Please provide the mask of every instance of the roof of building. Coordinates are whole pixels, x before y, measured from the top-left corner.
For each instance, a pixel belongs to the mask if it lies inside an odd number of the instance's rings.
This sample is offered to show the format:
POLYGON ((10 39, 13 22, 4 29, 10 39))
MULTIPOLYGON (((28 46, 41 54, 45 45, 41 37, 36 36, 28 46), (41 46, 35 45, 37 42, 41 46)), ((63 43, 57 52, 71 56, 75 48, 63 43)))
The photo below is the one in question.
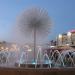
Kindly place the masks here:
POLYGON ((75 30, 70 30, 71 33, 75 33, 75 30))

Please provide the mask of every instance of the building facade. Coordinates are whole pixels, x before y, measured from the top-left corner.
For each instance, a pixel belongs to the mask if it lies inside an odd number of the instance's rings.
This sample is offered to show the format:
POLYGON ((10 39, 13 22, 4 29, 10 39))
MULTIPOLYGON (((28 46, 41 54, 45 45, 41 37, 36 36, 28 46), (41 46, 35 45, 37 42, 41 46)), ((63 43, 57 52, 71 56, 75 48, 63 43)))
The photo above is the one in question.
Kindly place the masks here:
POLYGON ((57 39, 57 44, 58 46, 62 46, 66 45, 75 46, 75 30, 72 30, 66 33, 62 34, 60 34, 58 35, 56 41, 57 39))

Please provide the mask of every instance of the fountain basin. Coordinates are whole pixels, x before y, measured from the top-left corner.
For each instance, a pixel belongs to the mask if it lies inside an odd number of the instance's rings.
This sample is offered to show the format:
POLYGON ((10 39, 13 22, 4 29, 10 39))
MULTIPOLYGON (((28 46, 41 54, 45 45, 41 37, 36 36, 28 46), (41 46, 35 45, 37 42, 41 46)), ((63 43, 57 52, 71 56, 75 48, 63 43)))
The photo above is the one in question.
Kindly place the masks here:
POLYGON ((49 64, 20 64, 20 66, 17 62, 15 65, 16 67, 27 68, 49 68, 49 64))

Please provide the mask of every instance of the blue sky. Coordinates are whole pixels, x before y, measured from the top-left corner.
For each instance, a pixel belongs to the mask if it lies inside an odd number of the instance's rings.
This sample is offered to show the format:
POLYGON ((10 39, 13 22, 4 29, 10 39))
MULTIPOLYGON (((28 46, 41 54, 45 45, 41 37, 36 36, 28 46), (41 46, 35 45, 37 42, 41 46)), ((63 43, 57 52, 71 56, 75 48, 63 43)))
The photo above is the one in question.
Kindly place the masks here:
POLYGON ((56 37, 59 33, 63 33, 68 31, 72 29, 75 29, 75 0, 0 0, 0 40, 10 40, 11 38, 11 34, 12 28, 15 24, 16 18, 19 14, 20 13, 24 10, 31 7, 36 6, 36 7, 45 8, 48 12, 50 17, 51 17, 53 24, 53 25, 50 35, 49 34, 48 39, 52 39, 56 37))

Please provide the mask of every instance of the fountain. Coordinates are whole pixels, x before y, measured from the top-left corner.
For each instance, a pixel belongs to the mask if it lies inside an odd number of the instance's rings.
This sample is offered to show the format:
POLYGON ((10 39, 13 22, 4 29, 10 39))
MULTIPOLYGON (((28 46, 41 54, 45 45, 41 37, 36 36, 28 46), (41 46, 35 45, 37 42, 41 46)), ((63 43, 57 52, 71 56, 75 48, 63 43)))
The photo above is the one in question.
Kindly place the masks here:
POLYGON ((51 67, 52 61, 50 60, 48 55, 46 51, 43 56, 43 58, 44 64, 48 64, 49 66, 50 69, 51 67))
POLYGON ((50 59, 52 60, 52 64, 53 66, 52 67, 56 68, 60 67, 64 67, 64 64, 63 59, 60 52, 57 50, 55 50, 52 55, 50 59))
POLYGON ((41 46, 38 46, 38 50, 36 59, 35 63, 35 67, 36 69, 37 64, 42 64, 42 50, 41 46))
POLYGON ((51 68, 51 60, 50 60, 48 55, 46 51, 43 55, 43 52, 41 47, 40 45, 38 51, 37 55, 35 67, 38 65, 36 64, 40 64, 42 66, 39 68, 43 68, 43 64, 46 64, 50 66, 47 66, 51 68))
POLYGON ((74 52, 70 50, 66 51, 65 50, 65 54, 64 52, 63 55, 64 67, 74 67, 74 57, 73 59, 74 54, 73 56, 74 52))
POLYGON ((27 64, 27 58, 26 54, 27 56, 26 52, 22 52, 21 55, 19 62, 19 68, 21 64, 27 64))
POLYGON ((21 64, 26 64, 27 66, 28 60, 28 50, 29 46, 28 45, 24 45, 26 46, 20 48, 19 55, 18 66, 20 67, 21 64))
POLYGON ((39 44, 40 40, 42 42, 46 39, 43 40, 42 38, 44 37, 45 39, 50 31, 52 24, 51 20, 47 12, 43 9, 38 8, 34 7, 35 8, 28 9, 28 10, 23 12, 23 13, 18 17, 17 22, 16 26, 17 24, 16 28, 17 27, 16 29, 19 29, 21 35, 22 32, 23 36, 27 37, 25 38, 28 39, 27 43, 31 42, 32 43, 33 43, 34 50, 33 48, 34 51, 33 54, 34 55, 33 60, 34 58, 34 63, 38 62, 37 61, 36 58, 36 54, 37 56, 40 52, 37 54, 36 52, 36 48, 37 46, 35 45, 39 44))
POLYGON ((6 63, 6 57, 4 53, 4 52, 1 51, 0 54, 0 64, 6 63))
POLYGON ((6 66, 8 64, 9 58, 9 53, 7 51, 1 50, 0 53, 0 66, 6 66))
POLYGON ((19 67, 22 67, 19 65, 24 64, 26 65, 24 66, 28 65, 32 65, 36 67, 33 68, 38 68, 39 65, 39 68, 50 68, 54 67, 54 68, 69 67, 74 67, 75 63, 75 52, 70 50, 60 52, 57 50, 52 51, 51 49, 50 53, 51 51, 50 57, 47 53, 47 51, 43 51, 42 46, 37 46, 37 52, 36 59, 34 63, 30 62, 29 64, 28 59, 29 61, 28 56, 28 51, 32 51, 31 50, 30 48, 26 46, 28 48, 22 49, 21 47, 21 51, 20 49, 19 53, 15 51, 8 51, 4 50, 0 51, 0 66, 3 67, 14 67, 15 66, 15 62, 19 59, 18 64, 19 67), (47 67, 44 67, 45 66, 47 67))

